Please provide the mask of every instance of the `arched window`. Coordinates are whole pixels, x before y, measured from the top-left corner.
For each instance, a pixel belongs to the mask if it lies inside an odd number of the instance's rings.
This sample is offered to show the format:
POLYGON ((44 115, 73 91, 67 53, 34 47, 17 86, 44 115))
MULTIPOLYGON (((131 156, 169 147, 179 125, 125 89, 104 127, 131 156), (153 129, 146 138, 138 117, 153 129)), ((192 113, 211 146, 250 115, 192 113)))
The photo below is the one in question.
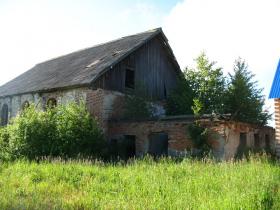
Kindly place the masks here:
POLYGON ((9 113, 8 109, 8 105, 6 104, 5 103, 2 107, 1 112, 1 126, 4 126, 8 124, 8 111, 9 113))
POLYGON ((29 107, 30 105, 28 101, 25 101, 22 105, 22 110, 23 110, 29 107))
POLYGON ((53 108, 57 106, 57 100, 54 98, 50 98, 47 102, 47 107, 49 108, 53 108))

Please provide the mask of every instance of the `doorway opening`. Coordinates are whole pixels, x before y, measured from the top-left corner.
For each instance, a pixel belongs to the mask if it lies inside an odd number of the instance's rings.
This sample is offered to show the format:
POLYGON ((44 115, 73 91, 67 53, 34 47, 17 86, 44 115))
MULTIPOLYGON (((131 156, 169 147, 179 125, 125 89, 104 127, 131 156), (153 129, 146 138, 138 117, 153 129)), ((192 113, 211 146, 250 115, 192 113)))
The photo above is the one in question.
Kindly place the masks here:
POLYGON ((136 136, 134 135, 125 135, 121 138, 113 139, 110 140, 110 154, 112 158, 116 159, 118 158, 126 160, 130 158, 132 158, 136 156, 136 136))
POLYGON ((153 133, 149 135, 149 148, 148 153, 154 157, 167 156, 168 154, 168 134, 164 133, 165 132, 161 132, 159 133, 153 133))

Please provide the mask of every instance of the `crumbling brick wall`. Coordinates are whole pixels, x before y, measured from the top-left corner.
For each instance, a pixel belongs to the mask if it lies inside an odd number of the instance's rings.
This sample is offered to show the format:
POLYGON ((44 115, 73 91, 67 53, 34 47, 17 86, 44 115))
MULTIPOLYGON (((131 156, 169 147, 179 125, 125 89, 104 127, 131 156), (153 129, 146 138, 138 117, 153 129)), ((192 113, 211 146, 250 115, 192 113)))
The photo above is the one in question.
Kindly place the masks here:
MULTIPOLYGON (((149 134, 156 133, 162 132, 168 134, 168 148, 172 150, 181 152, 193 148, 193 144, 188 133, 188 126, 194 122, 194 121, 178 119, 168 120, 161 119, 163 120, 137 121, 113 121, 109 123, 108 130, 108 138, 110 139, 118 138, 125 135, 134 135, 136 138, 136 155, 146 154, 149 147, 149 134)), ((240 133, 246 133, 247 137, 247 146, 250 148, 254 148, 254 134, 259 134, 261 146, 263 149, 265 146, 265 135, 268 135, 270 139, 270 145, 273 150, 274 148, 274 133, 274 129, 270 127, 260 127, 249 124, 237 122, 202 120, 201 119, 200 124, 209 130, 208 142, 209 142, 213 150, 214 154, 217 158, 229 160, 235 157, 240 141, 240 133)))
POLYGON ((91 115, 95 117, 99 123, 105 134, 106 135, 107 134, 108 124, 108 120, 119 115, 123 111, 121 110, 123 106, 121 105, 123 102, 122 98, 125 97, 120 93, 115 91, 111 91, 102 89, 98 89, 96 90, 91 90, 87 92, 86 101, 87 106, 89 111, 91 115))
POLYGON ((115 138, 121 135, 136 135, 136 154, 141 155, 147 153, 149 144, 149 135, 153 133, 158 133, 162 132, 168 134, 169 141, 168 139, 169 148, 174 150, 183 151, 192 148, 192 142, 188 136, 187 131, 187 126, 192 122, 176 121, 144 121, 138 122, 124 121, 121 122, 119 121, 109 123, 108 136, 110 138, 115 138))

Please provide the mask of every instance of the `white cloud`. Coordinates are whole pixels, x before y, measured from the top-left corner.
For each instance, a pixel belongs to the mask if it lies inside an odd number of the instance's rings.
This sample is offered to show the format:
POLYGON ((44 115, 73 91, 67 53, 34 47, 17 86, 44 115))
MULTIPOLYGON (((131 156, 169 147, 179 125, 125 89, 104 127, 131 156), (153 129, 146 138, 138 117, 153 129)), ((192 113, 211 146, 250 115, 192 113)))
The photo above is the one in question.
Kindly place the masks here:
MULTIPOLYGON (((165 19, 164 24, 164 28, 180 64, 182 68, 193 63, 193 59, 202 51, 205 50, 210 59, 217 61, 220 66, 224 67, 225 74, 231 70, 235 59, 240 56, 248 62, 250 70, 256 74, 256 79, 260 81, 260 86, 265 88, 264 93, 268 95, 280 54, 280 30, 279 26, 280 14, 280 0, 185 0, 176 5, 165 19)), ((273 106, 271 99, 266 106, 273 106)))
POLYGON ((161 10, 154 6, 146 3, 129 4, 124 1, 107 1, 85 0, 77 1, 63 0, 59 1, 53 0, 44 0, 40 1, 34 0, 28 0, 22 1, 16 0, 5 3, 0 2, 0 55, 1 59, 0 78, 0 85, 6 82, 27 70, 37 63, 45 60, 100 43, 123 36, 146 30, 158 26, 162 18, 161 10))

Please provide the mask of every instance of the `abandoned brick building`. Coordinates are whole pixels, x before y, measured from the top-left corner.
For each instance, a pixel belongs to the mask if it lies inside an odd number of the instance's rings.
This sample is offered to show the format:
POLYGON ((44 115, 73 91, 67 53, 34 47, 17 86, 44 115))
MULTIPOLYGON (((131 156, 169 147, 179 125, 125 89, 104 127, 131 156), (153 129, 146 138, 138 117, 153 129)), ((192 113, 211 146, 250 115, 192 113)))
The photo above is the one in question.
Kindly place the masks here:
MULTIPOLYGON (((6 125, 11 117, 15 117, 23 107, 30 103, 34 103, 38 107, 42 109, 49 104, 65 104, 71 101, 85 100, 90 112, 99 122, 108 140, 117 145, 120 140, 128 142, 123 149, 127 151, 128 156, 139 155, 149 153, 157 155, 165 154, 176 155, 184 154, 185 150, 192 148, 192 142, 187 135, 187 126, 193 122, 193 118, 186 116, 176 116, 170 117, 164 116, 164 109, 161 104, 176 86, 181 70, 161 28, 125 37, 59 57, 39 64, 11 81, 0 87, 0 103, 1 125, 6 125), (154 113, 156 120, 129 121, 121 120, 120 114, 122 105, 121 100, 129 90, 137 88, 138 85, 144 85, 146 92, 150 99, 154 101, 158 111, 154 113)), ((226 159, 232 158, 239 149, 245 147, 274 148, 274 130, 269 127, 259 127, 243 123, 204 119, 203 123, 213 131, 210 138, 215 154, 220 157, 226 159)))

